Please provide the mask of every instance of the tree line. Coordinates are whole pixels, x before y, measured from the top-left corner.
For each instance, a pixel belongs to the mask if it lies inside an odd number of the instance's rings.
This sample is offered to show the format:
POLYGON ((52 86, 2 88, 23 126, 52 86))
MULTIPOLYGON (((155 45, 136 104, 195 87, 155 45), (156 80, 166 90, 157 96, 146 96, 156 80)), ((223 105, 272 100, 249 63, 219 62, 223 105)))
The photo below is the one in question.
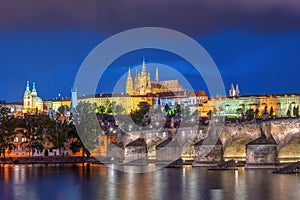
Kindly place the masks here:
POLYGON ((80 102, 75 111, 68 119, 65 117, 61 118, 61 113, 58 114, 56 119, 51 118, 47 115, 38 114, 34 115, 29 114, 25 114, 21 117, 15 117, 9 108, 4 106, 0 106, 0 156, 6 157, 5 156, 6 151, 13 151, 16 147, 16 143, 15 138, 21 134, 24 139, 19 143, 23 147, 31 154, 43 152, 45 153, 52 149, 58 149, 60 153, 68 147, 73 153, 80 152, 82 149, 82 156, 86 155, 89 156, 91 150, 97 147, 99 135, 103 129, 102 128, 98 121, 100 113, 97 113, 97 109, 96 105, 85 102, 80 102), (51 145, 51 149, 47 148, 51 145))

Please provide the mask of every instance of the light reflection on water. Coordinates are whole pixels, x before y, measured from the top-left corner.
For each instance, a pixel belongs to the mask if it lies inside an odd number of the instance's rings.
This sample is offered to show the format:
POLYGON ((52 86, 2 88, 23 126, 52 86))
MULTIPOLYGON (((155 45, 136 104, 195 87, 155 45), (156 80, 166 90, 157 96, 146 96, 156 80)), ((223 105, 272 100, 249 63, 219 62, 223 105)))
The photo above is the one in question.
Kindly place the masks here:
MULTIPOLYGON (((70 199, 74 200, 79 199, 107 199, 111 200, 124 199, 140 199, 144 200, 151 199, 300 199, 300 178, 296 175, 281 175, 271 174, 272 170, 244 170, 242 167, 235 171, 209 171, 204 168, 194 168, 190 167, 161 169, 154 172, 144 173, 125 173, 108 167, 95 165, 7 165, 0 167, 0 199, 38 199, 51 199, 65 200, 70 199)), ((131 167, 127 167, 127 171, 133 171, 137 168, 131 167)))

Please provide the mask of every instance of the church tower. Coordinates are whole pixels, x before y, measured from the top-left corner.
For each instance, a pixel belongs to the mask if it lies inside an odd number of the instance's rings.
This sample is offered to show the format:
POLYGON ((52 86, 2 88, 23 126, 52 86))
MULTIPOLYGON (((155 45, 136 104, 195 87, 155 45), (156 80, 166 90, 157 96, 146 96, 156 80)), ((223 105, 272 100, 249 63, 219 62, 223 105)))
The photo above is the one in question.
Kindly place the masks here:
POLYGON ((29 83, 29 81, 27 81, 27 83, 26 90, 25 90, 23 99, 24 111, 26 113, 31 109, 32 103, 32 99, 29 83))
POLYGON ((34 81, 33 84, 33 88, 31 94, 32 96, 36 97, 37 96, 37 92, 34 81))
POLYGON ((133 82, 130 69, 129 67, 128 74, 126 85, 126 92, 127 94, 132 95, 133 93, 133 82))
POLYGON ((236 86, 236 91, 235 89, 236 96, 240 96, 240 90, 238 84, 236 86))
POLYGON ((26 89, 24 93, 23 103, 24 105, 24 110, 23 108, 24 113, 35 114, 37 114, 43 112, 43 102, 41 98, 39 96, 38 98, 37 91, 35 85, 35 83, 33 83, 33 87, 31 92, 30 90, 29 81, 27 81, 27 84, 26 89))
POLYGON ((236 96, 236 92, 234 87, 233 84, 231 84, 229 92, 229 96, 231 97, 236 96))

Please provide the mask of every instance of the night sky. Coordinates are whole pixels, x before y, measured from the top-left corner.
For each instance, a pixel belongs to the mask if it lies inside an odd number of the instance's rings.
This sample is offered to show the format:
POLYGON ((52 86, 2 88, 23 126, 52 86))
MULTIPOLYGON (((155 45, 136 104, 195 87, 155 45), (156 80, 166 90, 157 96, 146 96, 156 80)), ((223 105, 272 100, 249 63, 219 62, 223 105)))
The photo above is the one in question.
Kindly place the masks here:
MULTIPOLYGON (((238 83, 242 94, 295 93, 300 93, 300 66, 299 62, 300 32, 300 2, 296 0, 267 0, 263 1, 257 0, 250 1, 246 0, 189 0, 185 1, 179 0, 100 0, 53 0, 46 3, 39 0, 29 0, 25 1, 17 0, 0 0, 0 67, 1 71, 0 88, 0 99, 8 101, 22 101, 23 93, 26 86, 26 81, 36 82, 39 96, 44 99, 51 99, 57 97, 60 92, 62 96, 70 96, 70 89, 73 85, 77 71, 88 53, 101 42, 111 36, 121 31, 133 28, 151 26, 168 28, 176 30, 188 35, 198 41, 206 50, 214 60, 220 71, 227 91, 231 83, 238 83)), ((145 49, 123 55, 110 66, 100 82, 99 92, 111 92, 114 85, 129 68, 140 65, 144 56, 147 63, 159 63, 170 66, 176 69, 181 69, 180 73, 188 79, 195 90, 207 89, 205 84, 186 61, 171 53, 155 50, 145 49)), ((168 78, 162 75, 161 79, 168 78)), ((154 72, 153 68, 149 71, 154 72)))

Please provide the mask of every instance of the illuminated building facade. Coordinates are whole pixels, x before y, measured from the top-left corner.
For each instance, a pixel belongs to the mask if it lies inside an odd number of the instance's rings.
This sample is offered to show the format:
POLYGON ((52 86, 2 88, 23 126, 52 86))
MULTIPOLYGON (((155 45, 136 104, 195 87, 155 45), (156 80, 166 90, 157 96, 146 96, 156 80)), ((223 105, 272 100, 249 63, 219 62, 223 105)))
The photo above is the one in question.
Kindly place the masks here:
POLYGON ((280 94, 278 95, 274 94, 269 95, 258 95, 240 96, 218 97, 214 97, 210 98, 207 102, 202 104, 199 108, 199 116, 207 116, 207 114, 210 110, 214 114, 229 116, 237 116, 237 110, 239 109, 246 113, 247 110, 252 109, 255 111, 257 110, 260 117, 263 117, 264 114, 270 115, 271 112, 273 112, 273 116, 280 117, 294 117, 299 116, 300 94, 280 94))
POLYGON ((23 104, 24 105, 23 110, 24 113, 35 114, 43 112, 43 102, 41 98, 39 97, 38 96, 37 91, 35 85, 35 83, 33 83, 33 86, 32 91, 30 90, 29 81, 27 81, 27 84, 26 89, 24 93, 23 104))
POLYGON ((57 112, 59 107, 63 106, 67 108, 68 109, 70 108, 71 104, 71 102, 69 98, 57 98, 53 100, 45 100, 44 103, 45 108, 46 106, 47 111, 52 110, 56 111, 57 112))
POLYGON ((147 73, 145 61, 143 59, 142 70, 140 74, 136 69, 136 74, 134 80, 133 80, 130 69, 128 71, 128 75, 126 85, 126 93, 129 95, 138 95, 155 94, 163 92, 176 92, 183 91, 182 87, 179 82, 178 80, 173 80, 159 81, 158 67, 157 69, 156 67, 156 74, 155 81, 151 81, 149 72, 147 73))
MULTIPOLYGON (((131 112, 132 110, 136 110, 139 108, 138 106, 140 102, 147 102, 151 107, 152 105, 152 96, 148 95, 142 95, 130 96, 126 94, 97 94, 95 95, 91 95, 83 96, 78 98, 78 103, 83 102, 88 102, 92 104, 96 104, 98 106, 104 106, 108 104, 108 103, 113 104, 116 106, 121 106, 124 110, 120 113, 113 113, 116 114, 127 114, 131 112)), ((118 111, 113 111, 116 112, 118 111)))

